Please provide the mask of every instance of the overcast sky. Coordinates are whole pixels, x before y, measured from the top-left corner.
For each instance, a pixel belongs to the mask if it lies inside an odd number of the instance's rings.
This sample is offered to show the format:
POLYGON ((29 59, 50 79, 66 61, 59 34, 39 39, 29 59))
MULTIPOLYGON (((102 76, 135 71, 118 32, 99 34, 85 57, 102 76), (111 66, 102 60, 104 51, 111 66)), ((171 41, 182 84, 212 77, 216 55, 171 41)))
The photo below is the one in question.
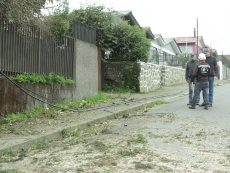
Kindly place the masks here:
POLYGON ((139 24, 143 27, 149 26, 154 34, 161 34, 163 38, 180 37, 189 37, 193 36, 194 32, 194 28, 197 28, 197 18, 198 20, 198 35, 203 37, 205 44, 217 49, 218 54, 230 54, 230 8, 228 4, 229 0, 208 0, 210 1, 202 0, 136 0, 69 0, 69 4, 71 8, 79 8, 81 3, 83 4, 91 4, 96 3, 96 5, 103 5, 108 8, 112 8, 117 11, 131 11, 139 24))

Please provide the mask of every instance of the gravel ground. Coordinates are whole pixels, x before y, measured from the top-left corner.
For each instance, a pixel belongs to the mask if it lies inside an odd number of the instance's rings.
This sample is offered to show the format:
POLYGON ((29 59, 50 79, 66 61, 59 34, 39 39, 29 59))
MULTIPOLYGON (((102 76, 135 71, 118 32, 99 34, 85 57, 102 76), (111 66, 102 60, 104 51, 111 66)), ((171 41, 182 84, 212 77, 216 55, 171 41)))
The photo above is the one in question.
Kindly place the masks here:
POLYGON ((0 170, 23 173, 46 173, 50 172, 54 173, 73 173, 80 172, 95 173, 99 172, 118 173, 165 172, 222 172, 229 172, 230 168, 230 140, 229 136, 230 128, 218 128, 201 116, 179 116, 173 112, 158 113, 154 113, 159 107, 163 107, 166 105, 161 105, 139 113, 100 124, 83 131, 63 132, 63 138, 46 144, 39 142, 35 144, 27 151, 23 151, 19 153, 13 153, 9 152, 0 158, 0 170))

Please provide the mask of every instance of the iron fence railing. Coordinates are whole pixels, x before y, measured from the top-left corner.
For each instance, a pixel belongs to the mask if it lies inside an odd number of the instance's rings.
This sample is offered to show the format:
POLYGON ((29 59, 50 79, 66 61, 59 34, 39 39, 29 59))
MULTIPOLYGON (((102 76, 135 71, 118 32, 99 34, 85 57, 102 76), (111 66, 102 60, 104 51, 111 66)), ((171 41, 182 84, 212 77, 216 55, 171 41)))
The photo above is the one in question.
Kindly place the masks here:
POLYGON ((18 74, 26 72, 26 73, 47 74, 53 72, 63 76, 67 78, 73 78, 73 69, 74 47, 74 38, 64 37, 53 40, 52 36, 49 32, 43 31, 39 28, 32 26, 23 26, 23 27, 3 21, 0 21, 0 70, 7 74, 9 76, 18 74))
POLYGON ((159 50, 155 48, 151 50, 150 55, 149 62, 151 62, 155 64, 161 65, 176 66, 180 66, 184 68, 185 66, 185 64, 187 60, 185 59, 180 58, 178 55, 171 55, 165 52, 161 51, 159 51, 159 50))
POLYGON ((85 41, 96 45, 96 29, 87 25, 81 23, 76 21, 74 21, 73 25, 73 29, 72 36, 77 39, 85 41))

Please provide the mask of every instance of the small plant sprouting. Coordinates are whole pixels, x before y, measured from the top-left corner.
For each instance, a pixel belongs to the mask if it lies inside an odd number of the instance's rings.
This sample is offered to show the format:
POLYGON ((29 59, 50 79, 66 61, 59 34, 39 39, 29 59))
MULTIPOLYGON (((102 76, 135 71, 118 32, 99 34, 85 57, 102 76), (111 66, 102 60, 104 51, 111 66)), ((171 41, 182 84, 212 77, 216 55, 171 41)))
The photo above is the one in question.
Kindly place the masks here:
POLYGON ((69 137, 74 137, 72 136, 78 137, 80 135, 80 131, 78 129, 73 131, 71 131, 67 129, 63 129, 61 132, 61 136, 64 138, 69 137))
POLYGON ((129 139, 127 142, 128 145, 131 145, 131 143, 147 143, 148 142, 146 138, 141 134, 138 134, 138 137, 135 139, 129 139))

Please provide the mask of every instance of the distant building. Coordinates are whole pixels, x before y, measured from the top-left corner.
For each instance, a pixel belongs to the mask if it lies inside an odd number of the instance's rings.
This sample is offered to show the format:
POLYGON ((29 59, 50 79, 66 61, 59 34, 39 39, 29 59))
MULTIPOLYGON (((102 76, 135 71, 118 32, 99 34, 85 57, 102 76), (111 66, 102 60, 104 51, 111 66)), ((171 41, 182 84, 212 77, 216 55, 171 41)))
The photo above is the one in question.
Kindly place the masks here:
POLYGON ((174 37, 174 39, 175 39, 183 54, 190 55, 188 54, 192 52, 194 53, 198 55, 198 54, 202 52, 202 49, 206 46, 204 40, 202 36, 198 36, 198 46, 197 43, 197 37, 174 37))

